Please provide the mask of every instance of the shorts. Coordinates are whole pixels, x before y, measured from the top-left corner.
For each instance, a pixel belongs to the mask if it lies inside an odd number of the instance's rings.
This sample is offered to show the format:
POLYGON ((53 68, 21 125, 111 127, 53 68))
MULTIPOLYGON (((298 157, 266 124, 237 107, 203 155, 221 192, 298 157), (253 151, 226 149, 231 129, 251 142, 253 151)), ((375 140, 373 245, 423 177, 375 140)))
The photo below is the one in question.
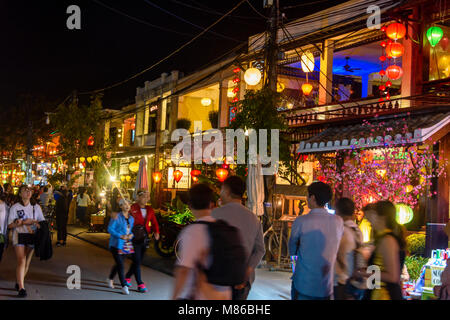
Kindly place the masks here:
POLYGON ((14 247, 25 247, 25 246, 29 248, 34 249, 35 247, 35 245, 33 244, 26 245, 22 244, 13 244, 14 247))

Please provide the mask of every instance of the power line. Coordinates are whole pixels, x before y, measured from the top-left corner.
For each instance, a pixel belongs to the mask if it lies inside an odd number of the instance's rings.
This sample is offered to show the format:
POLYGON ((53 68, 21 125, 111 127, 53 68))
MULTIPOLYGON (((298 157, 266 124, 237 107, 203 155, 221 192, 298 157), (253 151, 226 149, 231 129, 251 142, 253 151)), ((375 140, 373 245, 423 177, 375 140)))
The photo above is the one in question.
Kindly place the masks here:
POLYGON ((249 0, 246 0, 246 1, 253 11, 257 13, 260 16, 265 19, 268 19, 268 17, 267 17, 262 14, 251 4, 249 0))
POLYGON ((237 5, 230 10, 224 15, 202 31, 196 36, 174 51, 165 57, 161 59, 147 68, 126 79, 109 86, 100 89, 90 91, 82 92, 81 91, 80 95, 97 93, 116 87, 125 83, 141 75, 157 66, 163 62, 167 60, 186 47, 207 32, 213 27, 220 22, 227 16, 235 10, 247 0, 241 0, 237 5))
POLYGON ((135 17, 107 5, 100 1, 96 0, 91 0, 94 2, 118 14, 126 17, 134 21, 154 28, 169 32, 175 33, 180 35, 192 37, 194 35, 170 29, 156 25, 153 24, 135 17))
MULTIPOLYGON (((200 29, 204 29, 204 27, 200 26, 185 19, 161 7, 148 0, 144 0, 146 3, 166 13, 167 14, 172 16, 178 19, 179 20, 191 25, 195 27, 200 29)), ((223 38, 229 40, 237 42, 243 42, 235 39, 219 33, 213 31, 209 31, 210 33, 223 38)))
MULTIPOLYGON (((209 7, 205 5, 194 0, 191 0, 191 3, 192 2, 205 9, 198 8, 196 9, 203 10, 206 12, 207 12, 218 15, 223 15, 223 13, 209 7)), ((230 15, 230 18, 247 19, 255 19, 260 20, 260 18, 258 17, 250 17, 238 15, 230 15)), ((170 0, 173 1, 177 1, 175 0, 170 0)))

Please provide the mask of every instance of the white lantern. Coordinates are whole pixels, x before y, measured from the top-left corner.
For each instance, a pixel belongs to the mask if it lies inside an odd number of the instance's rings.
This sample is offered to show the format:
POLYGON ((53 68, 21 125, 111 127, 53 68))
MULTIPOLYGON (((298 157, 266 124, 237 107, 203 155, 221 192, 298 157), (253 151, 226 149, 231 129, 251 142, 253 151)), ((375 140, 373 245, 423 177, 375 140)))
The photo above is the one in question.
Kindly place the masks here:
POLYGON ((211 105, 212 101, 210 98, 203 98, 202 100, 201 98, 201 103, 203 106, 207 106, 211 105))
POLYGON ((252 86, 256 85, 260 82, 261 78, 261 72, 256 68, 250 68, 248 69, 247 69, 244 75, 244 79, 247 84, 252 86))
POLYGON ((314 61, 314 56, 310 51, 306 51, 301 57, 301 65, 302 69, 305 73, 310 72, 312 72, 314 69, 315 64, 314 61))
POLYGON ((236 93, 234 93, 232 88, 229 88, 227 92, 227 97, 232 98, 236 96, 236 93))

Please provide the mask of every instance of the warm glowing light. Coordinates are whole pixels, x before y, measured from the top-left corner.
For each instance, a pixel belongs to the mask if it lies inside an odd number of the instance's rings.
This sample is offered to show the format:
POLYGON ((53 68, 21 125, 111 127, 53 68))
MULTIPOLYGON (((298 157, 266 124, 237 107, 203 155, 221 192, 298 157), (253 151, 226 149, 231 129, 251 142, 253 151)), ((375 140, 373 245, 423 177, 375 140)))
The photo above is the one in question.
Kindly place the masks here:
POLYGON ((139 170, 139 164, 137 162, 133 162, 129 165, 129 169, 133 172, 135 173, 136 172, 139 170))
POLYGON ((79 158, 80 162, 84 162, 85 161, 85 157, 81 157, 79 158))
POLYGON ((405 188, 406 193, 408 193, 412 191, 413 191, 414 187, 411 185, 407 185, 405 188))
POLYGON ((91 163, 92 161, 92 157, 88 157, 87 159, 88 163, 91 163))
POLYGON ((277 82, 277 92, 279 92, 279 93, 283 91, 284 91, 285 87, 285 85, 283 83, 279 82, 277 82))
POLYGON ((126 177, 126 181, 129 182, 131 181, 131 176, 127 175, 126 177))
POLYGON ((212 102, 213 101, 209 98, 202 98, 201 100, 201 104, 204 106, 210 106, 212 102))
POLYGON ((370 222, 366 219, 364 217, 359 226, 359 227, 363 235, 363 242, 366 243, 370 241, 372 239, 370 238, 372 229, 370 222))
POLYGON ((156 182, 154 183, 159 183, 161 181, 162 177, 162 173, 157 171, 156 171, 152 174, 153 180, 156 182))
POLYGON ((115 182, 116 181, 116 177, 114 176, 110 176, 110 180, 111 182, 115 182))
POLYGON ((232 98, 236 96, 236 92, 235 94, 232 88, 229 88, 227 91, 227 97, 232 98))
POLYGON ((403 73, 403 72, 402 68, 396 65, 391 65, 386 69, 386 73, 389 79, 394 80, 396 80, 402 77, 403 73))
POLYGON ((404 25, 400 23, 391 23, 386 29, 386 34, 389 38, 393 40, 397 40, 402 38, 404 37, 406 33, 406 29, 404 25))
POLYGON ((183 175, 183 172, 179 170, 175 170, 173 173, 173 176, 176 182, 178 183, 181 179, 183 175))
POLYGON ((314 61, 314 56, 310 51, 306 51, 301 57, 301 65, 303 72, 307 73, 308 72, 312 72, 314 69, 315 64, 314 61))
POLYGON ((306 96, 310 94, 313 88, 313 86, 312 85, 308 83, 304 83, 301 88, 304 95, 306 95, 306 96))
POLYGON ((440 27, 436 26, 433 26, 428 29, 426 34, 427 38, 430 43, 432 47, 435 47, 443 37, 443 31, 440 27))
POLYGON ((201 171, 196 169, 192 170, 190 173, 191 177, 196 177, 200 175, 201 173, 201 171))
POLYGON ((397 204, 399 205, 395 205, 397 211, 396 212, 396 219, 398 223, 402 225, 408 223, 412 221, 414 214, 412 208, 404 204, 397 204))
POLYGON ((228 170, 221 168, 220 168, 216 170, 216 175, 219 181, 222 182, 227 178, 228 174, 228 170))
POLYGON ((386 47, 386 51, 387 55, 396 58, 401 57, 404 53, 404 47, 401 43, 393 42, 393 43, 389 45, 386 47))
POLYGON ((262 76, 260 71, 256 68, 248 68, 244 74, 244 79, 247 84, 252 86, 257 85, 260 81, 262 76))

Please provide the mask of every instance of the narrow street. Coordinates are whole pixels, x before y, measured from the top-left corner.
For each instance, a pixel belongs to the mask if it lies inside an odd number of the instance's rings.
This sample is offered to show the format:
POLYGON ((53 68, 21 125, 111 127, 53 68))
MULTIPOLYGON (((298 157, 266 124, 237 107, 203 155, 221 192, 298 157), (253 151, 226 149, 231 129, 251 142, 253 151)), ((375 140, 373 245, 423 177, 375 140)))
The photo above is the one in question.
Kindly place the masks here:
MULTIPOLYGON (((106 282, 113 260, 108 251, 84 241, 68 236, 67 247, 54 247, 54 255, 50 261, 41 261, 37 258, 33 259, 25 284, 28 294, 26 299, 39 300, 139 300, 165 300, 169 299, 172 291, 173 277, 144 266, 142 268, 142 277, 150 291, 145 294, 138 293, 136 285, 133 278, 129 297, 121 294, 118 278, 115 279, 115 289, 108 288, 106 282), (66 273, 68 265, 78 265, 81 270, 81 289, 69 290, 66 285, 67 279, 70 275, 66 273)), ((270 300, 290 299, 290 273, 272 272, 265 270, 257 269, 257 279, 248 299, 255 300, 265 299, 270 300)), ((9 246, 0 265, 0 300, 11 299, 18 299, 14 288, 15 282, 15 267, 16 263, 13 248, 9 246)), ((130 264, 130 259, 126 263, 127 268, 130 264)))

